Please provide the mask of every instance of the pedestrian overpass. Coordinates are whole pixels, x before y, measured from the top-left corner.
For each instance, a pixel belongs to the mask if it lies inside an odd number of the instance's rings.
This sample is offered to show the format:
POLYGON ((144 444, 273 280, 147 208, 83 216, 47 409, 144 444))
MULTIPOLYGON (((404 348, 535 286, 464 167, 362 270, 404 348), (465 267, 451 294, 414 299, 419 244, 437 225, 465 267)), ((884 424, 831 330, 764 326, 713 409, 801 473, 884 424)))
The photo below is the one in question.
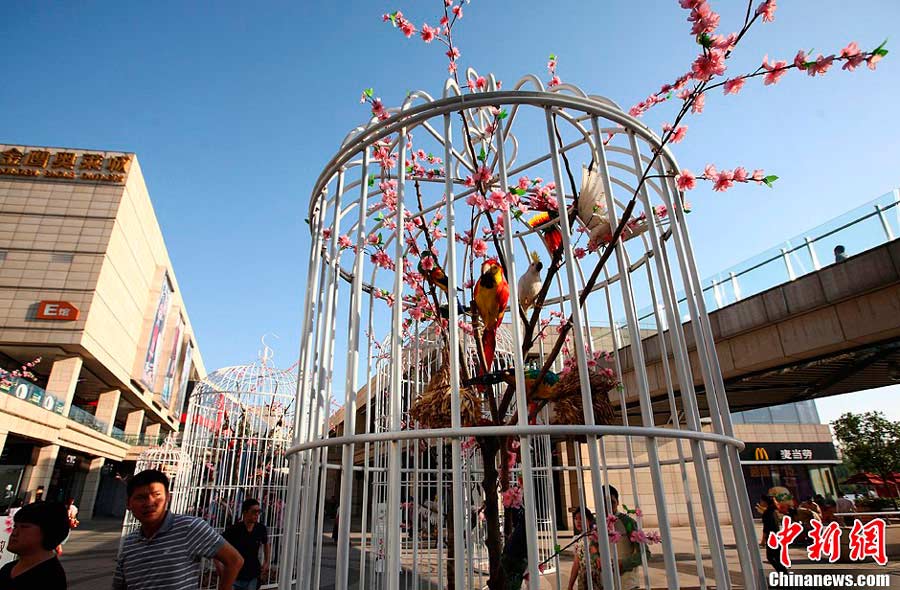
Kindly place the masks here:
MULTIPOLYGON (((703 281, 704 296, 732 412, 863 390, 900 383, 900 189, 894 191, 703 281), (843 246, 848 258, 836 261, 835 247, 843 246)), ((641 341, 658 424, 670 419, 663 363, 654 309, 639 311, 641 324, 648 335, 641 341)), ((622 348, 623 374, 627 392, 638 390, 629 346, 622 348)), ((685 331, 693 359, 696 355, 689 321, 685 331)), ((695 384, 702 393, 700 373, 694 375, 695 384)), ((639 408, 635 405, 629 410, 639 419, 639 408)), ((673 363, 670 351, 667 361, 673 363)))

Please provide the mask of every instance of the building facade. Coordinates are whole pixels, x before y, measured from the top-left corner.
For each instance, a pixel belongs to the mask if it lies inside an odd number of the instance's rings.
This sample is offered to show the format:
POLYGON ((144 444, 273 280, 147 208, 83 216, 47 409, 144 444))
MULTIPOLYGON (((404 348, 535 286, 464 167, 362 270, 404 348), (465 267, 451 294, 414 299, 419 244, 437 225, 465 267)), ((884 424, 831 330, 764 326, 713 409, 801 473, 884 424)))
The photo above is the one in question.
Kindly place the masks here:
POLYGON ((170 433, 178 431, 190 384, 206 374, 191 324, 137 158, 129 153, 0 144, 0 368, 5 371, 0 392, 0 511, 16 500, 75 498, 83 519, 94 514, 119 515, 124 512, 123 476, 144 446, 157 443, 170 433), (15 374, 23 368, 34 376, 15 374))

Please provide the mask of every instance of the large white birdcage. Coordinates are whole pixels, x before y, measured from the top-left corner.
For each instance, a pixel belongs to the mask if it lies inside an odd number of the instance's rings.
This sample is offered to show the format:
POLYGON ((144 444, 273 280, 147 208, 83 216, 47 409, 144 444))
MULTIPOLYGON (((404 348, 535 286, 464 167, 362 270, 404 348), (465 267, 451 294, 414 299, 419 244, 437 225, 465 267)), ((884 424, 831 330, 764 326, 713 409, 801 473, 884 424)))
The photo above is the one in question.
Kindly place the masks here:
MULTIPOLYGON (((188 468, 176 478, 172 492, 172 509, 177 512, 202 517, 220 532, 241 519, 241 503, 247 499, 259 500, 261 511, 260 522, 267 527, 275 563, 284 545, 284 507, 287 495, 288 465, 286 451, 292 439, 296 416, 295 403, 297 376, 293 366, 287 370, 274 367, 270 357, 271 350, 267 348, 260 360, 252 364, 228 367, 212 372, 196 386, 190 398, 181 450, 188 460, 188 468)), ((204 571, 200 588, 215 588, 218 581, 211 563, 204 571)), ((260 588, 274 587, 278 568, 272 567, 271 578, 260 579, 260 588)))
POLYGON ((640 564, 626 583, 613 565, 624 549, 616 535, 596 534, 597 578, 608 589, 626 584, 730 588, 728 560, 739 560, 744 588, 765 587, 751 517, 723 383, 685 221, 689 207, 673 182, 678 163, 653 132, 609 100, 564 83, 548 90, 532 75, 504 90, 490 76, 465 95, 449 80, 440 99, 415 91, 398 107, 350 133, 315 183, 309 210, 311 241, 297 406, 310 420, 297 428, 290 454, 290 494, 284 511, 287 535, 298 539, 281 553, 279 586, 303 588, 504 588, 521 586, 523 577, 559 588, 570 572, 573 548, 591 551, 590 536, 573 536, 569 510, 595 510, 601 531, 612 506, 608 485, 619 488, 620 512, 630 514, 640 564), (658 528, 660 544, 646 551, 652 528, 658 528), (679 542, 692 557, 681 564, 675 550, 679 542), (336 525, 325 509, 327 499, 336 509, 336 525))

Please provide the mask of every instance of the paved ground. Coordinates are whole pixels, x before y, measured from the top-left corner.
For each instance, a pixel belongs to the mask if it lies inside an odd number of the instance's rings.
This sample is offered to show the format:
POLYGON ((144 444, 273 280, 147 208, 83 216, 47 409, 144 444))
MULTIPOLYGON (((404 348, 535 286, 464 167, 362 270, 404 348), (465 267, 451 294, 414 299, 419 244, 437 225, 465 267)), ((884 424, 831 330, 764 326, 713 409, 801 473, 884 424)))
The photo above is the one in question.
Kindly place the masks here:
POLYGON ((63 547, 62 563, 65 568, 70 590, 107 590, 111 587, 122 523, 122 519, 97 519, 90 522, 83 522, 80 527, 71 532, 69 539, 63 547))
MULTIPOLYGON (((62 562, 66 570, 71 590, 104 590, 111 587, 121 527, 121 520, 99 519, 75 529, 64 547, 62 562)), ((900 556, 893 556, 885 569, 874 564, 823 564, 806 560, 805 550, 792 550, 794 565, 791 571, 797 573, 863 574, 886 573, 890 575, 890 588, 900 588, 900 556)), ((682 589, 699 588, 699 580, 694 559, 690 529, 680 528, 673 531, 680 583, 682 589)), ((326 528, 329 533, 323 538, 322 555, 323 568, 320 581, 320 590, 333 590, 333 570, 335 562, 335 549, 330 542, 330 523, 326 528)), ((549 590, 566 589, 571 565, 571 556, 564 556, 560 573, 543 576, 541 588, 549 590)), ((661 553, 657 547, 649 564, 652 588, 668 588, 661 553)), ((726 537, 726 552, 732 579, 737 587, 742 587, 737 555, 733 542, 726 537)), ((412 576, 407 574, 401 582, 401 588, 413 588, 412 576)), ((418 588, 434 588, 437 586, 420 577, 418 588)), ((708 565, 708 547, 701 545, 701 549, 708 565)), ((350 579, 355 582, 359 571, 352 570, 350 579)), ((359 563, 358 553, 354 552, 353 564, 359 563)), ((710 580, 713 572, 707 566, 706 573, 710 580)), ((358 543, 358 534, 355 534, 354 543, 358 543)), ((725 527, 726 534, 730 531, 725 527)))

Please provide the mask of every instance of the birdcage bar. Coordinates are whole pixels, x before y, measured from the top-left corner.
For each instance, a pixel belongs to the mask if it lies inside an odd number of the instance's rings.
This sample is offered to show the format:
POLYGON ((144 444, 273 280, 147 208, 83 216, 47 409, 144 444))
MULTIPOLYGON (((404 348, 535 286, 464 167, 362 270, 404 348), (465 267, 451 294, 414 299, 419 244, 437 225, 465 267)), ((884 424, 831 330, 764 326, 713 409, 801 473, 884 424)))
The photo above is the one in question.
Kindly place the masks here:
MULTIPOLYGON (((670 199, 674 205, 674 211, 680 222, 674 232, 675 244, 685 263, 682 268, 686 293, 692 293, 687 299, 702 372, 714 431, 720 434, 733 437, 733 431, 722 374, 714 346, 714 341, 699 281, 688 230, 684 222, 683 206, 679 199, 670 199)), ((726 493, 726 497, 732 517, 732 522, 745 587, 765 586, 760 554, 755 551, 750 552, 750 547, 755 547, 755 533, 753 529, 749 501, 744 493, 745 485, 737 451, 722 444, 719 449, 719 456, 726 493)))

